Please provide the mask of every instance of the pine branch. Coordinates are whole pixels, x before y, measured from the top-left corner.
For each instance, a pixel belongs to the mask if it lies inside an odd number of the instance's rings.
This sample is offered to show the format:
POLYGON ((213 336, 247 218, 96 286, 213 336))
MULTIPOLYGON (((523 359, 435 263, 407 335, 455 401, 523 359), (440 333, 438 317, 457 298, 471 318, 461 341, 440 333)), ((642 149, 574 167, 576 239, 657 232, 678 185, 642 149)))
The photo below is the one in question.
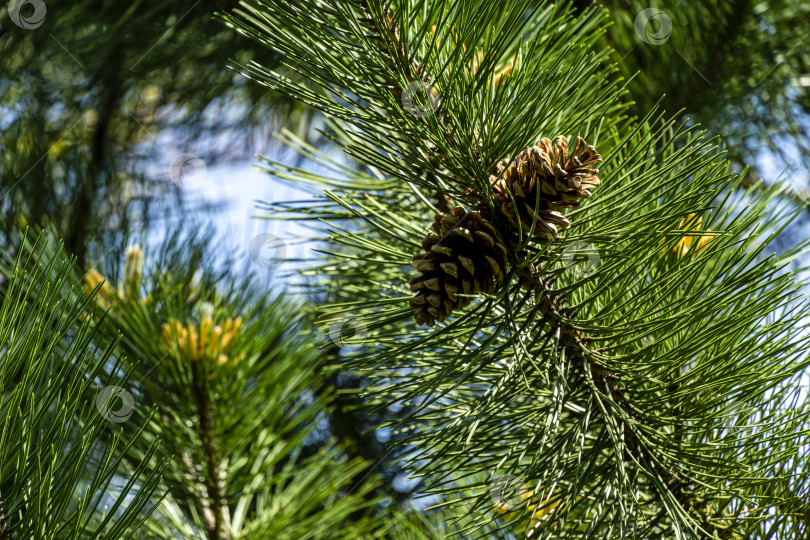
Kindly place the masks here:
POLYGON ((228 508, 220 478, 220 467, 217 455, 217 445, 214 432, 215 426, 215 421, 209 397, 208 378, 205 366, 202 362, 198 362, 193 368, 193 393, 199 421, 199 435, 205 459, 206 472, 205 477, 205 491, 198 503, 203 510, 202 515, 209 539, 214 540, 230 540, 229 524, 230 520, 228 508))
POLYGON ((118 93, 119 89, 114 76, 112 80, 104 81, 102 88, 102 98, 99 106, 100 114, 92 136, 90 168, 84 179, 80 180, 80 188, 70 216, 70 223, 65 239, 65 249, 75 257, 80 268, 84 266, 86 257, 86 248, 89 222, 93 215, 91 210, 95 203, 99 187, 107 185, 114 178, 113 169, 109 162, 108 149, 109 143, 109 133, 114 114, 118 106, 118 93))
MULTIPOLYGON (((565 298, 552 289, 548 279, 519 264, 513 253, 510 261, 525 289, 535 295, 536 305, 542 316, 540 324, 549 324, 552 333, 559 331, 561 344, 570 356, 579 360, 572 364, 578 376, 591 382, 592 386, 611 398, 633 422, 642 422, 641 418, 633 412, 633 407, 620 384, 620 378, 597 359, 598 351, 592 348, 592 339, 564 320, 572 320, 576 314, 564 307, 565 298)), ((627 452, 652 475, 657 475, 675 499, 683 505, 682 482, 678 477, 677 468, 667 469, 660 463, 645 456, 645 448, 628 421, 622 424, 627 452)), ((378 30, 382 27, 391 35, 387 53, 396 52, 384 58, 397 58, 398 67, 407 74, 422 77, 420 65, 399 39, 396 18, 389 15, 387 5, 383 8, 388 26, 377 23, 368 6, 367 0, 357 0, 367 15, 366 22, 373 24, 378 30)), ((435 194, 437 205, 441 213, 449 213, 451 203, 440 189, 435 194)), ((427 157, 434 170, 442 171, 439 147, 430 147, 435 153, 427 157)), ((494 217, 484 201, 480 201, 472 209, 484 212, 485 216, 494 217)), ((417 168, 416 174, 434 180, 433 172, 417 168)), ((395 88, 395 96, 401 100, 402 90, 390 79, 386 82, 395 88)), ((383 35, 378 34, 378 39, 383 43, 387 43, 383 35)), ((688 514, 688 507, 683 511, 688 514)), ((443 114, 441 109, 436 113, 443 114)))
MULTIPOLYGON (((612 372, 597 358, 600 351, 593 348, 592 339, 569 322, 575 318, 575 313, 565 307, 565 296, 559 294, 551 287, 550 280, 524 266, 513 263, 521 283, 526 290, 535 295, 536 306, 542 316, 540 324, 548 324, 551 328, 550 334, 560 332, 560 343, 566 350, 567 354, 580 360, 573 364, 579 376, 593 382, 593 387, 610 397, 634 422, 642 422, 641 418, 633 412, 633 406, 620 383, 620 376, 612 372)), ((674 470, 668 470, 656 462, 649 462, 644 454, 644 446, 636 435, 629 422, 623 422, 626 443, 630 453, 636 461, 643 464, 651 473, 659 475, 663 482, 675 497, 680 497, 682 484, 674 470)))
POLYGON ((124 366, 118 337, 107 336, 91 321, 92 315, 86 296, 77 292, 73 261, 66 259, 61 245, 53 245, 44 234, 34 245, 28 237, 20 238, 22 248, 16 262, 4 254, 0 259, 0 270, 9 280, 3 292, 3 304, 0 308, 0 351, 0 392, 4 397, 0 420, 3 427, 0 439, 0 463, 13 465, 0 468, 0 538, 58 538, 71 530, 76 537, 117 538, 124 531, 131 531, 151 513, 150 504, 164 468, 161 462, 148 472, 143 464, 154 460, 158 442, 141 437, 143 426, 151 422, 153 411, 138 411, 143 422, 130 421, 135 436, 124 437, 118 427, 119 412, 129 413, 126 399, 121 410, 114 407, 118 391, 128 387, 133 366, 124 366), (123 473, 122 455, 127 448, 142 442, 141 463, 130 469, 128 482, 115 489, 118 496, 112 502, 108 499, 114 479, 123 473))
MULTIPOLYGON (((388 71, 383 73, 384 85, 390 88, 397 101, 402 101, 404 90, 393 77, 393 74, 402 72, 408 81, 423 81, 427 101, 432 99, 430 93, 434 90, 425 72, 425 64, 420 64, 408 43, 402 40, 400 27, 398 23, 399 15, 391 12, 389 2, 384 1, 378 14, 373 11, 367 0, 354 0, 366 18, 359 20, 369 27, 375 41, 378 45, 388 71)), ((448 212, 451 206, 441 188, 436 173, 445 174, 449 171, 443 167, 443 154, 438 146, 430 144, 428 153, 424 154, 431 167, 415 167, 414 174, 438 188, 435 195, 437 208, 442 212, 448 212)), ((439 106, 434 111, 439 120, 439 124, 448 128, 451 124, 445 121, 446 110, 439 106)), ((453 149, 458 149, 453 139, 453 129, 446 129, 444 135, 453 149)), ((411 147, 409 150, 414 161, 418 162, 419 149, 411 147)), ((422 90, 411 86, 418 93, 422 90)))
POLYGON ((408 80, 419 80, 426 81, 424 66, 420 65, 407 43, 402 40, 398 20, 398 14, 391 14, 388 2, 384 2, 379 13, 373 11, 367 0, 353 0, 365 16, 358 21, 365 24, 372 32, 372 39, 378 43, 384 61, 389 71, 383 74, 387 86, 391 87, 393 95, 399 100, 403 97, 403 90, 391 76, 393 72, 403 72, 408 80))
MULTIPOLYGON (((335 436, 345 448, 348 455, 353 458, 360 457, 367 465, 356 473, 352 479, 349 490, 352 492, 361 486, 364 481, 372 474, 383 452, 373 435, 365 432, 357 417, 355 412, 360 400, 354 396, 350 396, 340 390, 353 389, 357 385, 339 385, 338 373, 333 373, 323 378, 324 384, 317 388, 316 395, 326 397, 326 389, 334 388, 334 396, 328 396, 334 403, 334 409, 330 415, 330 424, 335 436)), ((326 365, 334 363, 339 359, 339 346, 331 346, 323 351, 326 365)), ((364 509, 358 509, 353 518, 359 518, 362 514, 364 509)), ((364 496, 370 500, 375 494, 370 492, 364 496)))
MULTIPOLYGON (((334 296, 326 314, 358 316, 375 336, 364 351, 344 355, 347 365, 363 370, 375 365, 380 385, 367 393, 376 408, 399 402, 415 405, 403 438, 417 450, 412 462, 437 495, 457 477, 473 476, 481 488, 496 470, 524 475, 540 489, 555 488, 582 503, 561 505, 541 528, 586 537, 641 527, 652 534, 688 533, 704 527, 705 510, 687 499, 685 481, 706 491, 712 504, 728 494, 743 509, 755 498, 774 499, 757 491, 771 474, 769 457, 751 451, 756 441, 722 433, 723 409, 733 399, 762 400, 762 392, 804 365, 794 360, 786 323, 758 327, 761 315, 783 307, 790 300, 789 279, 780 277, 776 263, 758 264, 742 251, 773 190, 754 195, 756 208, 741 216, 723 197, 739 186, 712 142, 652 115, 639 122, 624 119, 625 105, 599 70, 599 52, 586 56, 596 22, 526 16, 537 32, 515 37, 523 64, 507 84, 491 89, 491 72, 461 73, 454 30, 462 28, 470 51, 514 52, 509 43, 492 44, 492 34, 476 31, 504 18, 478 4, 469 19, 439 20, 443 44, 434 46, 428 30, 437 20, 430 11, 449 12, 459 4, 420 2, 406 20, 432 72, 443 86, 448 123, 456 127, 464 144, 443 158, 452 174, 439 172, 431 145, 449 149, 445 126, 430 118, 414 121, 399 107, 391 111, 393 92, 375 86, 367 67, 382 65, 379 50, 354 31, 358 26, 343 2, 327 3, 343 41, 319 30, 322 20, 310 19, 283 36, 245 29, 276 47, 310 40, 332 56, 311 55, 306 48, 289 47, 289 57, 307 63, 301 70, 339 99, 331 103, 255 67, 252 74, 312 102, 356 130, 340 132, 343 149, 369 167, 373 175, 336 170, 339 179, 275 166, 278 176, 328 188, 322 200, 292 202, 283 209, 302 220, 329 219, 333 249, 306 275, 324 275, 311 288, 334 296), (599 198, 569 214, 577 227, 556 239, 557 228, 544 226, 548 244, 534 234, 538 207, 523 186, 540 176, 562 181, 590 174, 532 173, 532 167, 567 144, 566 136, 552 144, 545 135, 576 132, 583 156, 586 136, 606 155, 599 198), (426 274, 441 266, 451 278, 463 267, 478 280, 488 263, 496 277, 501 269, 511 278, 494 288, 465 286, 456 312, 421 321, 444 323, 429 331, 408 324, 408 286, 402 269, 421 237, 423 247, 456 260, 433 259, 422 265, 426 274), (677 222, 695 211, 717 232, 709 249, 679 265, 668 265, 665 242, 688 234, 677 222), (582 241, 598 243, 602 262, 593 278, 577 279, 560 269, 567 247, 582 241), (503 233, 526 232, 525 241, 506 238, 511 261, 500 261, 492 251, 495 234, 474 221, 488 210, 520 223, 498 224, 503 233), (424 236, 425 217, 446 194, 473 207, 434 219, 435 235, 424 236), (492 183, 492 164, 501 157, 506 165, 530 141, 542 137, 545 148, 537 161, 528 151, 512 173, 500 169, 492 183), (578 306, 567 309, 565 296, 552 289, 556 274, 578 306), (466 242, 438 246, 436 237, 454 232, 466 242), (436 184, 413 178, 423 167, 440 179, 436 184), (538 283, 526 259, 544 262, 538 283), (474 149, 478 134, 487 134, 480 161, 474 149), (662 304, 660 282, 672 283, 662 304), (536 333, 537 317, 552 331, 536 333), (592 343, 605 342, 610 356, 592 343)), ((789 430, 772 411, 758 437, 764 443, 780 439, 789 430)), ((443 284, 451 302, 459 285, 432 274, 423 286, 437 293, 443 284)), ((268 2, 266 18, 282 29, 287 15, 279 3, 268 2)), ((438 294, 428 293, 414 304, 436 306, 438 294)), ((567 230, 566 216, 554 215, 557 225, 567 230)), ((589 149, 583 167, 596 160, 595 150, 589 149)))

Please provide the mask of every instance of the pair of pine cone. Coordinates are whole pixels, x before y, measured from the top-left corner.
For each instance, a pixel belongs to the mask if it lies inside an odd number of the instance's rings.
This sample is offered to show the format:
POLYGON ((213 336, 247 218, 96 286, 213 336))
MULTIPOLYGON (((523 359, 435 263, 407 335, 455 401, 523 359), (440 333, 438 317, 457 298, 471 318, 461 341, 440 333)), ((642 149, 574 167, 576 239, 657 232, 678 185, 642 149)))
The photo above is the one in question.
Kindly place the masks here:
POLYGON ((512 161, 500 160, 490 178, 494 199, 494 217, 488 209, 467 211, 458 205, 451 213, 437 213, 432 225, 433 231, 426 236, 422 244, 423 252, 414 256, 410 264, 421 274, 411 279, 410 286, 415 295, 410 301, 418 324, 433 327, 436 321, 444 321, 453 311, 469 304, 473 296, 481 292, 492 294, 496 284, 502 283, 507 269, 508 249, 505 237, 513 236, 518 230, 531 238, 556 239, 558 232, 570 228, 570 222, 562 213, 565 209, 579 207, 581 198, 588 198, 599 185, 598 170, 592 166, 601 160, 601 156, 579 136, 569 156, 569 139, 559 135, 554 142, 546 138, 517 155, 512 161), (498 223, 508 230, 500 230, 492 223, 498 223))

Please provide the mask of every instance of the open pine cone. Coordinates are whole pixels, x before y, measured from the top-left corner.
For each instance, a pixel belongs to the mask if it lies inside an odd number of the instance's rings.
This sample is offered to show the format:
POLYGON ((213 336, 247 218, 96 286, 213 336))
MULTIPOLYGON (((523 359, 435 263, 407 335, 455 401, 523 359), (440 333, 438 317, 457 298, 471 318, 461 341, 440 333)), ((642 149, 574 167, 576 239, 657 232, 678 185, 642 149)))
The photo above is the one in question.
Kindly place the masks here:
POLYGON ((558 231, 569 229, 570 223, 562 214, 563 209, 579 207, 579 198, 590 197, 599 184, 598 169, 590 166, 601 160, 601 156, 579 136, 573 152, 569 157, 569 143, 566 137, 558 136, 553 144, 549 138, 544 138, 535 145, 518 154, 512 161, 502 160, 497 164, 496 173, 490 177, 495 198, 495 206, 512 227, 517 228, 519 223, 525 234, 531 229, 536 207, 538 211, 533 237, 544 236, 550 239, 556 239, 558 231), (517 206, 517 213, 510 197, 510 192, 517 206))
POLYGON ((488 293, 494 292, 494 282, 502 283, 507 263, 507 249, 500 234, 478 211, 466 211, 460 207, 455 207, 452 214, 437 213, 432 226, 434 233, 429 233, 423 241, 422 246, 425 251, 414 256, 410 264, 421 272, 420 276, 412 278, 410 283, 411 289, 416 294, 409 303, 415 310, 416 321, 420 325, 434 326, 436 320, 443 321, 455 309, 459 309, 469 304, 472 298, 458 294, 474 295, 482 291, 488 293))

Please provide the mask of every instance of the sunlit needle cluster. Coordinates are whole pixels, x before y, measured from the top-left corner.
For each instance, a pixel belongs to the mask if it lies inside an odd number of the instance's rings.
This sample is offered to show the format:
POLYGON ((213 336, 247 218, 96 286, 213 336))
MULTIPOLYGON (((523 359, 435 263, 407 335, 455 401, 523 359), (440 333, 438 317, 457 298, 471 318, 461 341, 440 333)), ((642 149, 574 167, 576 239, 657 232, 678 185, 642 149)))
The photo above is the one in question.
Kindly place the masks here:
MULTIPOLYGON (((197 325, 190 323, 184 325, 176 319, 171 319, 170 323, 164 323, 162 331, 162 342, 165 349, 178 356, 178 359, 194 362, 204 360, 221 365, 225 365, 231 361, 229 351, 242 325, 242 318, 229 318, 221 325, 215 325, 211 316, 205 316, 202 320, 198 330, 197 325)), ((244 353, 232 359, 237 362, 244 357, 244 353)))

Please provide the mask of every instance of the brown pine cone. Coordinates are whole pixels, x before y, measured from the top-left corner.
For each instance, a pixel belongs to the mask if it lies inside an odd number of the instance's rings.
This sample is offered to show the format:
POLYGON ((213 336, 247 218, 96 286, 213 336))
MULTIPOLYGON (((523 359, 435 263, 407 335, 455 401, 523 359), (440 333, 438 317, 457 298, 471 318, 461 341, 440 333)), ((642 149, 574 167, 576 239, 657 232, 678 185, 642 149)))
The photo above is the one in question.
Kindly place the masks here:
POLYGON ((409 303, 415 310, 415 319, 419 325, 434 326, 436 320, 443 321, 455 310, 467 306, 472 299, 459 294, 473 295, 481 292, 494 293, 495 284, 503 281, 507 263, 507 249, 501 236, 495 228, 477 210, 467 211, 458 206, 453 209, 452 215, 444 213, 436 214, 432 227, 434 232, 427 235, 423 241, 422 246, 425 252, 414 256, 410 264, 421 272, 420 276, 412 278, 410 282, 411 290, 416 293, 409 303))
POLYGON ((536 207, 538 211, 533 237, 544 236, 549 239, 556 239, 558 231, 569 229, 570 223, 562 213, 566 208, 575 208, 580 205, 579 198, 590 197, 599 184, 598 169, 590 166, 601 160, 601 156, 579 136, 573 152, 569 157, 568 138, 559 135, 554 143, 546 137, 522 152, 511 161, 501 160, 497 165, 495 174, 490 176, 495 200, 495 207, 512 227, 517 228, 519 223, 524 235, 531 229, 536 207), (517 214, 510 196, 510 192, 517 207, 517 214))

